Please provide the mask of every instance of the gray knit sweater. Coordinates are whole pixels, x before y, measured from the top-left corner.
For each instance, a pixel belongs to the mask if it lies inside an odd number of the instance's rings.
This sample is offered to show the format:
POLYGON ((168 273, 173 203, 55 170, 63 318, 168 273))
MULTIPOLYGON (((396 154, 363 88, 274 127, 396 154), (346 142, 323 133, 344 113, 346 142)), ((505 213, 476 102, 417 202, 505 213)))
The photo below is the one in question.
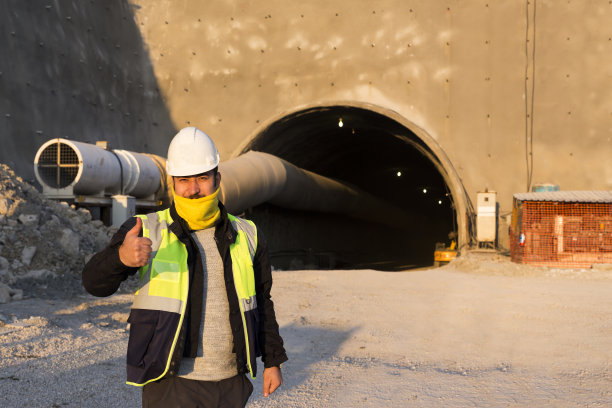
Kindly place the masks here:
POLYGON ((233 337, 229 321, 229 305, 225 285, 223 263, 214 238, 215 227, 193 232, 192 237, 198 245, 202 259, 204 275, 203 302, 203 309, 197 357, 193 358, 183 358, 178 373, 182 377, 195 380, 212 381, 217 381, 237 375, 236 355, 232 352, 233 344, 233 337))

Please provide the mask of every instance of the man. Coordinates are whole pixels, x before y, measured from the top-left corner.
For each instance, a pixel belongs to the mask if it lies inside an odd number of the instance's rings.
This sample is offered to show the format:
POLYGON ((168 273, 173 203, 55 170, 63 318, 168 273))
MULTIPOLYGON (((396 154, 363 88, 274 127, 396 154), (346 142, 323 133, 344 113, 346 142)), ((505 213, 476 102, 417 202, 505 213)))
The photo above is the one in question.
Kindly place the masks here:
POLYGON ((218 199, 221 175, 218 171, 219 155, 213 141, 201 130, 191 127, 180 130, 170 143, 167 161, 167 172, 172 178, 174 202, 169 208, 152 214, 140 215, 125 222, 111 240, 109 246, 92 258, 83 269, 83 284, 87 291, 96 296, 110 296, 129 275, 139 272, 139 288, 135 295, 129 319, 130 329, 127 356, 127 384, 143 386, 142 407, 244 407, 254 387, 246 377, 248 371, 254 379, 256 372, 256 357, 261 355, 265 367, 263 373, 263 393, 266 397, 282 385, 281 364, 287 360, 270 295, 272 280, 266 244, 261 233, 252 222, 228 214, 218 199))

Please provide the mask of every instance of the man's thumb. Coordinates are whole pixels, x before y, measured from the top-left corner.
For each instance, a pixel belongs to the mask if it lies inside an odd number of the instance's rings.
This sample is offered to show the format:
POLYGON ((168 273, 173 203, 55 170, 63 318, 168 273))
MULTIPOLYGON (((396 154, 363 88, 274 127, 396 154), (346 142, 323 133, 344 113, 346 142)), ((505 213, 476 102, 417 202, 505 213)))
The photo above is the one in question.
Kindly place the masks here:
POLYGON ((137 217, 136 220, 136 224, 131 230, 127 232, 126 236, 131 236, 138 237, 142 227, 142 222, 141 218, 137 217))

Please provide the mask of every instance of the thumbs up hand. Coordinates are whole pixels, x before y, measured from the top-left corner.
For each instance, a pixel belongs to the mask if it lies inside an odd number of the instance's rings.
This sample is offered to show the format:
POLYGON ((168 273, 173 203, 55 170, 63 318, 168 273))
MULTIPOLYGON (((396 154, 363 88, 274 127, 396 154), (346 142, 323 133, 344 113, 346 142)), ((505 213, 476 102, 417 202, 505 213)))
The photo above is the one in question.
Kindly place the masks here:
POLYGON ((138 217, 135 225, 131 230, 127 232, 124 240, 119 249, 119 256, 122 263, 129 267, 140 267, 145 265, 148 263, 150 255, 152 251, 152 241, 147 238, 138 236, 142 228, 142 220, 138 217))

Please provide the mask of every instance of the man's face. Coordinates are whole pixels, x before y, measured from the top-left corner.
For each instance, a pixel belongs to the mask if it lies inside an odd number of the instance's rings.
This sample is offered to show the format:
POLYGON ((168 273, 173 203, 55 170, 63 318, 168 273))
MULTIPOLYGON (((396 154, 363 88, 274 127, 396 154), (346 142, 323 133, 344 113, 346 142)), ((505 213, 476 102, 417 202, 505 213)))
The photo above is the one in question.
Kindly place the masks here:
POLYGON ((192 176, 173 177, 175 194, 185 198, 193 199, 200 198, 213 194, 218 187, 221 179, 220 173, 213 170, 204 173, 192 176))

